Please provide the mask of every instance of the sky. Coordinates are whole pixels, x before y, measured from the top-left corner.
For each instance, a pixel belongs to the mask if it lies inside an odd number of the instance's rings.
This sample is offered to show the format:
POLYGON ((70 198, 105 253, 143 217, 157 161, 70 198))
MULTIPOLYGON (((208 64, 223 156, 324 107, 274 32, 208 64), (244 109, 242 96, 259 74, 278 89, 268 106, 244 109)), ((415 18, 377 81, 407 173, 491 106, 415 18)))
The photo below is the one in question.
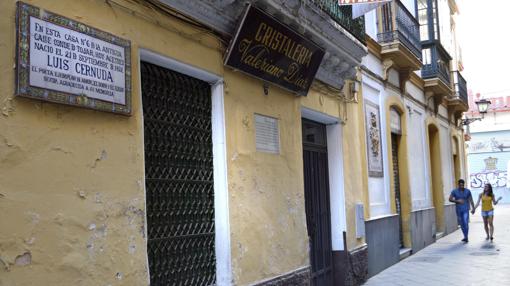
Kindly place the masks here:
POLYGON ((467 82, 468 86, 474 93, 481 93, 482 97, 493 97, 510 95, 510 78, 509 74, 510 66, 510 34, 507 29, 510 24, 510 1, 506 0, 457 0, 460 14, 457 21, 457 35, 460 42, 464 67, 463 75, 467 82))

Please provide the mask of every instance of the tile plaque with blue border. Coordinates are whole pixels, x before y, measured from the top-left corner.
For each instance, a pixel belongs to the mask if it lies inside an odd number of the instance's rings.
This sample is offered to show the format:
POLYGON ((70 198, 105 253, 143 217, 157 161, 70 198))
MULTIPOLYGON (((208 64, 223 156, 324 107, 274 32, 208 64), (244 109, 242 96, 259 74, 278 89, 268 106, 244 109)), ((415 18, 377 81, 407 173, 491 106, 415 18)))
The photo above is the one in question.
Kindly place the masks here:
POLYGON ((17 49, 16 80, 16 95, 29 98, 127 115, 131 115, 131 42, 73 20, 22 2, 17 2, 17 49))

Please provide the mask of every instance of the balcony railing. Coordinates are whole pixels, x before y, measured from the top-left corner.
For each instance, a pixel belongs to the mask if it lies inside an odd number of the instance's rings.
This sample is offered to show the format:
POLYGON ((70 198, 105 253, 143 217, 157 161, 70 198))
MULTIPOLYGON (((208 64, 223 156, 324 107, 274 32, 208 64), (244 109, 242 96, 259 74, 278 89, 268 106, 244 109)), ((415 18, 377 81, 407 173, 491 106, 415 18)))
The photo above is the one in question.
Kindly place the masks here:
POLYGON ((364 17, 362 16, 352 20, 352 6, 348 5, 344 5, 340 6, 337 0, 307 0, 315 6, 319 8, 324 12, 328 14, 333 20, 351 33, 356 38, 363 43, 365 43, 365 32, 364 17))
POLYGON ((422 78, 427 79, 434 78, 438 78, 440 79, 449 86, 451 82, 449 68, 449 63, 451 58, 438 41, 431 41, 433 42, 422 43, 423 61, 422 74, 422 78))
POLYGON ((378 41, 381 43, 389 43, 399 41, 415 55, 418 59, 422 59, 420 36, 419 23, 412 13, 410 13, 406 7, 398 0, 395 0, 390 3, 383 5, 381 10, 382 32, 378 34, 378 41))
POLYGON ((459 71, 454 71, 453 74, 454 79, 455 91, 456 96, 463 100, 467 105, 468 103, 468 96, 467 85, 466 81, 463 77, 459 71))

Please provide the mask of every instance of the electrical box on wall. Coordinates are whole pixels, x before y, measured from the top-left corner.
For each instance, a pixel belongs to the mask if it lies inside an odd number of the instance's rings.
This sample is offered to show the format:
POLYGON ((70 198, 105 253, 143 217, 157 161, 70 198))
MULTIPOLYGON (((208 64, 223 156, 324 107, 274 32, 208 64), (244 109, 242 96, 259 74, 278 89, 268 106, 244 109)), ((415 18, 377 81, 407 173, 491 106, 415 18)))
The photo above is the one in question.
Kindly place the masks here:
POLYGON ((364 205, 361 203, 357 203, 355 209, 355 218, 356 225, 355 223, 356 229, 356 238, 360 238, 365 237, 365 229, 364 210, 364 205))

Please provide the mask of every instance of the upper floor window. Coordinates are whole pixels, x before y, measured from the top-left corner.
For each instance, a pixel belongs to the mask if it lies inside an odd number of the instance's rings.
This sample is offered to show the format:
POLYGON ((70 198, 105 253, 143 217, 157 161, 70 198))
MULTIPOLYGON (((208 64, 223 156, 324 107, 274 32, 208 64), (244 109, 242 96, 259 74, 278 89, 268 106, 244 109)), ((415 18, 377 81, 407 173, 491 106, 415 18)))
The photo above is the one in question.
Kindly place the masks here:
POLYGON ((428 17, 428 5, 427 0, 417 0, 418 12, 418 18, 420 26, 420 37, 422 41, 426 41, 429 40, 429 36, 428 17))
POLYGON ((430 48, 426 48, 422 50, 422 57, 423 65, 428 65, 432 63, 432 59, 431 50, 430 48))
POLYGON ((417 0, 418 19, 420 26, 420 33, 421 41, 427 41, 433 39, 437 40, 439 37, 437 9, 437 4, 436 0, 417 0))
MULTIPOLYGON (((432 25, 433 33, 434 33, 433 36, 435 40, 438 40, 439 38, 439 30, 438 17, 437 10, 438 12, 437 5, 437 1, 435 0, 430 0, 428 1, 432 2, 432 9, 433 27, 432 25)), ((430 26, 429 27, 430 29, 430 26)))

